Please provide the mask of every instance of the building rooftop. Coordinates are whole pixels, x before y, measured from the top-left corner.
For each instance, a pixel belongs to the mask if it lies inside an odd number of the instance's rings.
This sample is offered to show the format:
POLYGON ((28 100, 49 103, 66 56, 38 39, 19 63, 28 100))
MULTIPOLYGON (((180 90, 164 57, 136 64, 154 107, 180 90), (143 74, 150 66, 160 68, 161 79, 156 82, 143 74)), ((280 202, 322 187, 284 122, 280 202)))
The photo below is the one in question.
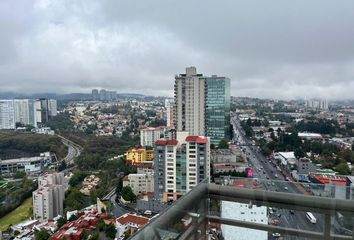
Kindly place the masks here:
POLYGON ((155 144, 160 145, 177 145, 178 143, 178 141, 176 140, 171 140, 159 139, 161 140, 157 140, 156 139, 155 144))
POLYGON ((128 224, 128 223, 135 224, 141 227, 148 223, 149 221, 149 219, 145 217, 134 214, 128 213, 116 219, 116 221, 123 225, 128 224))
POLYGON ((186 139, 187 142, 195 142, 199 144, 204 144, 208 142, 208 139, 206 137, 196 136, 188 136, 186 139))

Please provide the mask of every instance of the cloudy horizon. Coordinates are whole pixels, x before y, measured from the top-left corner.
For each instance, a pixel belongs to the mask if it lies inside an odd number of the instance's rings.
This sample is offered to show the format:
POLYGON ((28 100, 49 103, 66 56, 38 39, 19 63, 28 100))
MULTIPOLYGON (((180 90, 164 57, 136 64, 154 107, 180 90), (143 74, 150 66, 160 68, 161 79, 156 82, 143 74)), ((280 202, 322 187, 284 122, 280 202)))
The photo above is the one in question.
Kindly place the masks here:
POLYGON ((305 0, 293 1, 268 0, 262 1, 251 0, 245 1, 226 0, 222 1, 203 0, 188 2, 159 0, 131 1, 111 0, 98 1, 90 0, 75 1, 67 0, 5 0, 0 2, 0 92, 38 93, 42 92, 69 93, 88 93, 94 88, 102 88, 115 90, 119 92, 140 93, 147 95, 172 96, 174 79, 175 74, 184 73, 187 66, 196 66, 198 72, 208 76, 214 74, 230 77, 232 86, 231 95, 277 99, 317 98, 334 99, 354 99, 354 13, 354 1, 305 0))

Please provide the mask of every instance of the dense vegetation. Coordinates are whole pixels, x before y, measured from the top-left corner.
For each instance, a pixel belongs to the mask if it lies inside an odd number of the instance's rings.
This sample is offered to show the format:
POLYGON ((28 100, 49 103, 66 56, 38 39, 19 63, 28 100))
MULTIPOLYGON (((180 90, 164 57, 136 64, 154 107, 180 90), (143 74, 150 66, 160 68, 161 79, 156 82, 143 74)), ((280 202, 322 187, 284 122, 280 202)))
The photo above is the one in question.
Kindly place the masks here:
POLYGON ((64 158, 67 153, 67 149, 65 145, 63 145, 60 138, 56 136, 42 135, 30 133, 4 132, 0 132, 0 155, 3 159, 10 158, 14 158, 24 156, 36 156, 43 152, 49 151, 55 153, 59 159, 64 158))
POLYGON ((295 125, 297 131, 302 132, 313 132, 323 134, 328 134, 333 135, 337 133, 336 129, 340 128, 339 127, 337 122, 329 120, 325 120, 319 119, 320 120, 315 120, 304 122, 306 121, 302 121, 295 125))
POLYGON ((108 158, 122 154, 126 151, 131 147, 138 144, 138 139, 136 138, 132 139, 128 138, 120 138, 113 136, 102 136, 100 137, 92 136, 86 138, 86 142, 83 144, 84 149, 81 154, 76 161, 79 168, 83 170, 89 170, 106 169, 108 163, 109 166, 108 158))
POLYGON ((50 118, 46 125, 56 132, 61 134, 62 133, 66 132, 70 132, 74 130, 74 126, 71 120, 70 121, 70 117, 69 113, 63 112, 65 113, 60 113, 56 116, 50 118))
POLYGON ((32 192, 37 188, 37 184, 33 182, 33 181, 26 178, 24 178, 19 182, 15 183, 11 183, 3 184, 5 183, 0 183, 3 187, 1 188, 0 195, 0 217, 4 216, 8 213, 15 209, 27 198, 32 196, 32 192))

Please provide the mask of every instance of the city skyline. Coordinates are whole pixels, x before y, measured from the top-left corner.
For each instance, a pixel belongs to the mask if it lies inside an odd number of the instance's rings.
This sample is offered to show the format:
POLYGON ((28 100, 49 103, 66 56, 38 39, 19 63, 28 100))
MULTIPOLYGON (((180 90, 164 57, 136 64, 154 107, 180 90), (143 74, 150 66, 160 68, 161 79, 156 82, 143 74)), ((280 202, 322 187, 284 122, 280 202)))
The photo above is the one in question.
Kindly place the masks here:
POLYGON ((4 0, 0 5, 2 34, 1 38, 0 79, 3 91, 23 92, 28 93, 53 92, 53 85, 57 93, 88 92, 94 88, 112 89, 121 92, 143 93, 147 95, 172 96, 173 74, 179 72, 187 66, 195 66, 207 75, 215 74, 229 76, 232 84, 231 95, 267 98, 290 99, 305 98, 352 99, 354 68, 354 50, 352 43, 354 17, 350 11, 354 6, 353 1, 343 1, 339 4, 331 1, 298 1, 293 3, 253 2, 235 2, 231 1, 221 4, 214 2, 194 2, 186 6, 182 3, 168 4, 162 1, 138 3, 134 2, 109 1, 102 3, 87 0, 83 3, 46 1, 31 1, 24 3, 4 0), (203 17, 190 19, 198 13, 203 13, 203 17), (184 18, 178 17, 183 10, 184 18))

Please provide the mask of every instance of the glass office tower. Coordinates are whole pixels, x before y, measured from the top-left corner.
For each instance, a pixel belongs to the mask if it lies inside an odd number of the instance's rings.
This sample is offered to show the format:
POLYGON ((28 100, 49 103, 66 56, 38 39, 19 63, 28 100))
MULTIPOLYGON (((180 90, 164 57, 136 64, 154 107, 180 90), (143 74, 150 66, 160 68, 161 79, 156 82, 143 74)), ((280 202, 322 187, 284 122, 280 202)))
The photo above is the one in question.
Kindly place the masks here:
POLYGON ((206 82, 206 112, 205 110, 206 132, 207 136, 211 138, 211 143, 217 146, 222 138, 228 140, 230 137, 230 132, 229 128, 230 124, 230 79, 225 77, 219 77, 214 75, 210 77, 207 77, 206 82))

